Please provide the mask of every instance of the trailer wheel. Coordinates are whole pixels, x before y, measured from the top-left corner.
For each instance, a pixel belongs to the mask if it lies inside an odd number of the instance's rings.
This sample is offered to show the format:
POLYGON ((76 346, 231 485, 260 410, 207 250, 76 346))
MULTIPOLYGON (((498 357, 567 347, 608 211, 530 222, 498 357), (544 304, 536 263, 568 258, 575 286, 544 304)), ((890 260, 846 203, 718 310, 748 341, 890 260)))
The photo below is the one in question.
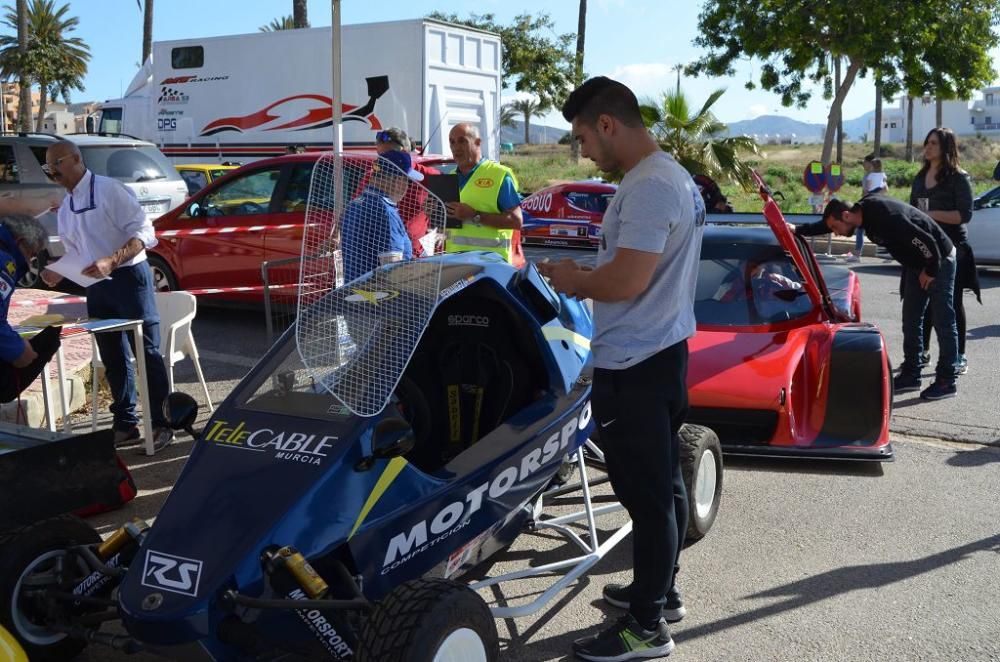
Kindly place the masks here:
POLYGON ((717 515, 720 504, 723 480, 723 467, 721 445, 715 432, 706 427, 685 424, 680 431, 680 455, 682 472, 688 495, 688 528, 685 543, 691 544, 703 538, 711 528, 717 515))
POLYGON ((94 529, 76 516, 65 515, 34 523, 0 537, 0 622, 19 642, 32 662, 60 662, 74 658, 85 648, 86 642, 68 638, 65 634, 53 631, 46 626, 46 619, 62 609, 61 605, 53 606, 47 603, 42 592, 42 585, 48 582, 55 584, 64 581, 68 583, 89 573, 87 565, 78 559, 79 569, 65 563, 68 547, 83 544, 99 543, 101 539, 94 529))
POLYGON ((357 662, 496 662, 499 658, 499 645, 495 622, 487 606, 480 596, 467 586, 449 580, 433 578, 409 581, 397 587, 380 603, 362 628, 357 662))
POLYGON ((176 278, 172 271, 166 262, 158 256, 150 254, 147 258, 153 275, 153 285, 155 291, 160 292, 176 291, 178 287, 176 278))

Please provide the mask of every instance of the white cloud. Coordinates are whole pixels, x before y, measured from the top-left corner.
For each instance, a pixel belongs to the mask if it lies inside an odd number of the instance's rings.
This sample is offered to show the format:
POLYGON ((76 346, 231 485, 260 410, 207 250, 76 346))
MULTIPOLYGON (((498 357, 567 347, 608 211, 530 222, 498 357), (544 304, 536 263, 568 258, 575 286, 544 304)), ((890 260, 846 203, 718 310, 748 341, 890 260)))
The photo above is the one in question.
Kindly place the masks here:
POLYGON ((767 105, 763 104, 752 104, 747 110, 747 115, 745 119, 754 119, 758 117, 767 113, 768 109, 767 105))
POLYGON ((662 63, 635 63, 626 65, 621 65, 615 68, 610 77, 626 85, 639 97, 658 95, 666 88, 672 77, 676 75, 671 69, 670 65, 662 63))

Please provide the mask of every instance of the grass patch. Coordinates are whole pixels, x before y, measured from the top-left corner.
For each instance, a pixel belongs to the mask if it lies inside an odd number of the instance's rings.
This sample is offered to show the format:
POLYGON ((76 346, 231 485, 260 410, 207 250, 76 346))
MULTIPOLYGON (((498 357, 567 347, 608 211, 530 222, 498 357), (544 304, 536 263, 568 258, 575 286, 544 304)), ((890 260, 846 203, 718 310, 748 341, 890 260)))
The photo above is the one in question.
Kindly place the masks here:
MULTIPOLYGON (((590 160, 581 158, 578 164, 572 160, 569 145, 546 144, 542 145, 518 145, 516 154, 502 156, 502 162, 514 169, 523 195, 557 183, 591 178, 602 175, 590 160)), ((809 161, 819 160, 821 145, 783 145, 767 147, 754 164, 772 190, 780 191, 785 199, 778 201, 783 211, 791 213, 810 213, 812 209, 808 202, 810 194, 802 183, 802 174, 809 161)), ((961 165, 972 177, 973 191, 977 195, 998 185, 991 178, 1000 153, 1000 144, 983 137, 974 136, 960 138, 961 165)), ((908 162, 903 159, 904 145, 890 144, 883 146, 883 168, 889 184, 889 195, 908 202, 911 183, 922 162, 908 162)), ((862 159, 873 150, 871 144, 845 143, 843 161, 845 185, 834 195, 853 202, 861 197, 862 159)), ((757 213, 761 208, 760 198, 754 193, 747 193, 734 184, 719 182, 736 211, 757 213)), ((914 153, 919 158, 921 153, 919 144, 914 144, 914 153)))

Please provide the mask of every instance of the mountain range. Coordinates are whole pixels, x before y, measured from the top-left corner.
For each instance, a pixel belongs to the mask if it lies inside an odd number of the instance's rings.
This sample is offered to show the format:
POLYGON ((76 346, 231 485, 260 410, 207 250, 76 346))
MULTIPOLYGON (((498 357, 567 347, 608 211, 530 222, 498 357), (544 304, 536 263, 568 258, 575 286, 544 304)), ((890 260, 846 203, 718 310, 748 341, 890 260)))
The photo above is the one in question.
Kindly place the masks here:
MULTIPOLYGON (((772 137, 780 135, 784 140, 794 134, 796 141, 806 143, 820 143, 826 123, 809 123, 778 115, 763 115, 753 119, 735 122, 728 125, 728 136, 757 135, 759 142, 765 142, 764 136, 772 137)), ((869 132, 869 120, 874 117, 874 110, 853 119, 844 121, 845 141, 859 141, 863 135, 869 132)), ((563 129, 532 122, 529 131, 532 144, 557 142, 567 131, 563 129)), ((515 120, 515 127, 503 127, 501 131, 501 142, 517 144, 524 144, 523 121, 515 120)))
MULTIPOLYGON (((753 119, 735 122, 728 125, 728 132, 729 136, 750 135, 758 135, 758 141, 763 142, 765 135, 772 137, 778 135, 785 139, 795 133, 795 140, 807 143, 821 142, 826 123, 809 123, 796 120, 780 115, 763 115, 753 119)), ((863 135, 869 132, 869 120, 874 117, 874 109, 857 118, 843 121, 843 129, 846 141, 859 141, 863 135)))

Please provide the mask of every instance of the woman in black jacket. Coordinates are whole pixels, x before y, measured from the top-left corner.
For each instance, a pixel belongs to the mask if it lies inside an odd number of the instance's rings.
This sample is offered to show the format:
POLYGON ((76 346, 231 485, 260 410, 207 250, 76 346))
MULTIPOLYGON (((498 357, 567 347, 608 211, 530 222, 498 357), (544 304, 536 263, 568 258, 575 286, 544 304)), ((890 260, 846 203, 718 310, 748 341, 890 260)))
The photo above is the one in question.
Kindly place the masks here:
MULTIPOLYGON (((973 290, 981 304, 980 289, 974 256, 969 243, 965 225, 971 220, 973 207, 973 195, 969 175, 959 167, 958 149, 955 135, 949 128, 934 128, 926 136, 924 142, 924 164, 915 177, 911 187, 910 204, 921 208, 941 226, 956 248, 956 273, 954 299, 958 337, 958 360, 956 364, 956 374, 965 374, 968 369, 966 354, 966 318, 962 294, 965 289, 973 290)), ((923 331, 924 363, 929 363, 929 343, 932 326, 929 306, 924 319, 923 331)))

